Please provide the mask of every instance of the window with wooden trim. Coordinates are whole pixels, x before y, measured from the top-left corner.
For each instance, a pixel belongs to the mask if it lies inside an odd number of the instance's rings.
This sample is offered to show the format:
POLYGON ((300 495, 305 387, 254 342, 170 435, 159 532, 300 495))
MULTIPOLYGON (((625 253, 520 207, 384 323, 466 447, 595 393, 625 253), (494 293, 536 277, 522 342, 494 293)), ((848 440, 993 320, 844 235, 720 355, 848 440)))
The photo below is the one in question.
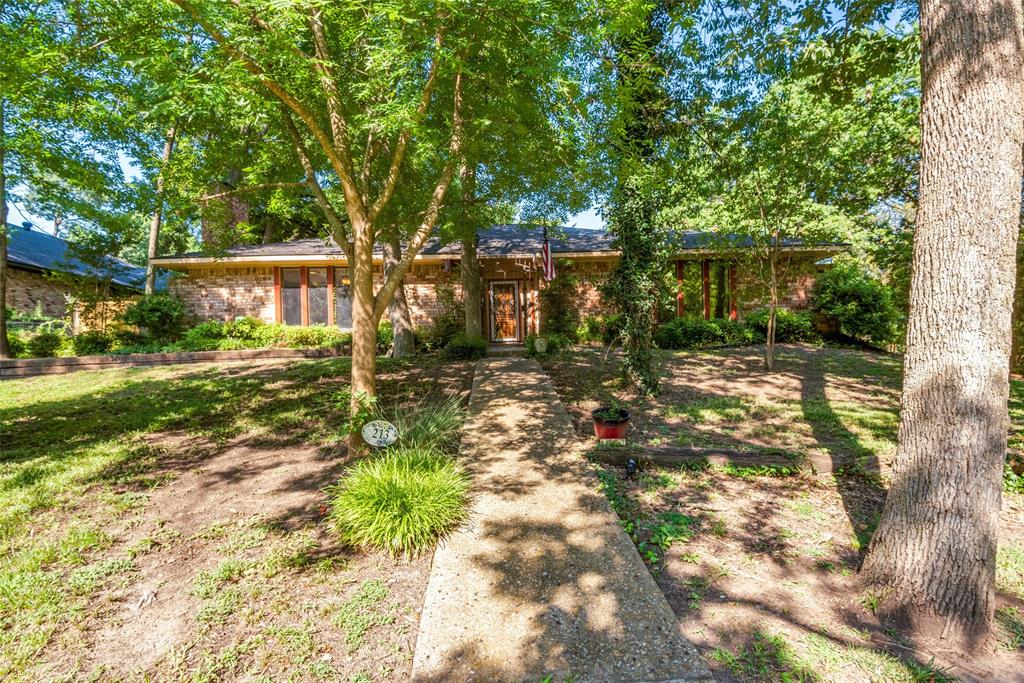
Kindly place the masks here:
POLYGON ((329 314, 328 307, 329 303, 327 291, 328 290, 327 267, 314 268, 307 268, 307 285, 306 296, 309 325, 327 325, 329 321, 329 314))
POLYGON ((281 268, 280 317, 281 321, 289 325, 303 325, 301 310, 302 306, 301 268, 281 268))
POLYGON ((736 264, 723 260, 702 259, 689 261, 681 260, 675 263, 676 287, 676 316, 702 317, 708 319, 737 319, 736 288, 736 264))
POLYGON ((344 330, 351 330, 352 320, 351 292, 347 267, 284 267, 276 269, 275 280, 279 290, 276 299, 277 310, 276 315, 277 320, 289 325, 335 325, 344 330))
POLYGON ((335 325, 344 330, 350 330, 352 326, 352 304, 349 272, 347 268, 333 267, 334 280, 333 284, 334 294, 334 313, 335 325))

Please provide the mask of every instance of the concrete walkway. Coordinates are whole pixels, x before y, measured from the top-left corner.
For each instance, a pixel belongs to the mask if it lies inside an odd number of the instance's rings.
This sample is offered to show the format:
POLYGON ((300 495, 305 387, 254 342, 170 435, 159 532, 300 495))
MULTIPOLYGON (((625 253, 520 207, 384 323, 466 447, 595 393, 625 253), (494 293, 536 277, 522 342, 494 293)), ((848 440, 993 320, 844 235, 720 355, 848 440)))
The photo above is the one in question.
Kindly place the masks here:
POLYGON ((437 549, 425 598, 413 666, 414 681, 538 681, 550 674, 555 682, 571 676, 574 683, 636 681, 712 681, 710 673, 693 646, 680 635, 677 619, 599 490, 596 477, 580 454, 572 424, 548 377, 534 360, 523 358, 484 359, 477 365, 462 451, 476 482, 471 524, 437 549))

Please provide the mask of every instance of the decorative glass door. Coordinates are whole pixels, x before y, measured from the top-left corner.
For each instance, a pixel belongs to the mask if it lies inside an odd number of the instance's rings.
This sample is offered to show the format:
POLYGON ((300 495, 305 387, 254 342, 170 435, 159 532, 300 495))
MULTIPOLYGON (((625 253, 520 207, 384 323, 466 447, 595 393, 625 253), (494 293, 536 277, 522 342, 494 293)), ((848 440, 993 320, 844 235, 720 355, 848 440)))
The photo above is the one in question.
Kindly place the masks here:
POLYGON ((496 282, 489 283, 490 320, 491 334, 491 341, 519 341, 519 294, 518 283, 514 281, 496 282))

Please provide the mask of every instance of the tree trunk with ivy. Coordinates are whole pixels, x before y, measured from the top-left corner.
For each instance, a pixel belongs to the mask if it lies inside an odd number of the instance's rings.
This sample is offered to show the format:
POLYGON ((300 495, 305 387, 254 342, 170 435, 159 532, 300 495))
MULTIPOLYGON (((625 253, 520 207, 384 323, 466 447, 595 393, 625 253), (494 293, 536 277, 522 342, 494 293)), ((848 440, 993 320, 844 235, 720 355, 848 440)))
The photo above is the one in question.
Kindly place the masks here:
POLYGON ((914 240, 908 330, 897 450, 890 491, 862 569, 865 581, 883 595, 879 614, 919 639, 944 638, 948 648, 973 653, 991 644, 995 597, 995 569, 1003 470, 1007 449, 1010 335, 1021 197, 1022 149, 1024 142, 1024 41, 1021 3, 1001 0, 980 0, 969 7, 955 7, 937 0, 923 0, 921 7, 922 73, 920 202, 914 240))
POLYGON ((657 3, 649 9, 645 20, 636 31, 620 36, 616 42, 615 62, 618 70, 620 133, 615 142, 618 179, 609 208, 609 228, 614 237, 613 245, 620 253, 620 257, 606 284, 605 292, 623 316, 623 375, 642 395, 657 392, 658 374, 655 365, 653 337, 661 279, 667 266, 664 256, 664 236, 657 226, 653 186, 658 174, 653 168, 657 157, 657 142, 664 129, 667 97, 663 87, 666 71, 659 61, 658 47, 663 38, 667 14, 662 3, 657 3))
POLYGON ((470 209, 474 206, 476 186, 476 166, 464 161, 459 171, 462 190, 462 208, 461 215, 463 224, 460 228, 466 233, 461 242, 460 274, 463 293, 463 301, 465 332, 468 337, 482 337, 483 331, 480 301, 482 285, 480 267, 477 251, 477 229, 474 218, 474 212, 470 209))

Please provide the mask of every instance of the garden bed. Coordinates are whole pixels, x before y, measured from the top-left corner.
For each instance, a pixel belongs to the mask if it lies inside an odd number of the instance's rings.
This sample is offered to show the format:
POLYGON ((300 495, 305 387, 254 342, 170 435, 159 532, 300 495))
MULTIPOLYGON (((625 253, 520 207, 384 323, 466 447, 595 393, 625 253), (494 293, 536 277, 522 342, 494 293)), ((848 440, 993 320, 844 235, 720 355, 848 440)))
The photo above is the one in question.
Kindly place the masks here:
MULTIPOLYGON (((107 369, 96 373, 16 379, 5 383, 0 402, 4 455, 0 463, 0 625, 0 678, 7 680, 217 680, 228 679, 386 681, 408 679, 430 556, 410 561, 342 545, 329 522, 329 496, 323 488, 336 482, 349 465, 342 429, 348 418, 348 358, 107 369)), ((468 394, 474 363, 444 363, 422 358, 409 362, 380 359, 379 389, 385 405, 414 402, 425 396, 468 394)))
POLYGON ((318 348, 298 349, 272 348, 212 351, 152 353, 112 354, 42 358, 0 359, 0 379, 51 374, 63 374, 85 370, 95 370, 116 367, 131 367, 151 365, 165 365, 195 362, 218 362, 240 360, 255 360, 296 358, 324 358, 350 355, 350 348, 318 348))
MULTIPOLYGON (((999 650, 968 660, 934 645, 913 643, 898 632, 882 627, 871 612, 879 597, 861 591, 856 575, 884 503, 886 482, 895 448, 899 401, 900 357, 846 349, 780 346, 774 374, 763 372, 760 347, 693 353, 662 353, 662 391, 655 399, 641 399, 621 387, 615 358, 589 348, 544 360, 581 438, 593 440, 590 410, 613 399, 632 412, 631 453, 682 452, 729 453, 733 459, 694 459, 669 467, 650 464, 631 477, 619 466, 599 465, 603 489, 680 620, 682 632, 701 649, 719 681, 903 681, 960 679, 1014 681, 1024 669, 1024 496, 1008 477, 1001 522, 998 579, 999 650), (765 467, 761 462, 782 456, 808 461, 819 473, 824 466, 835 476, 812 476, 794 468, 765 467)), ((1024 421, 1024 383, 1014 380, 1011 387, 1012 451, 1019 452, 1024 421)), ((615 449, 593 449, 602 456, 615 449)))

